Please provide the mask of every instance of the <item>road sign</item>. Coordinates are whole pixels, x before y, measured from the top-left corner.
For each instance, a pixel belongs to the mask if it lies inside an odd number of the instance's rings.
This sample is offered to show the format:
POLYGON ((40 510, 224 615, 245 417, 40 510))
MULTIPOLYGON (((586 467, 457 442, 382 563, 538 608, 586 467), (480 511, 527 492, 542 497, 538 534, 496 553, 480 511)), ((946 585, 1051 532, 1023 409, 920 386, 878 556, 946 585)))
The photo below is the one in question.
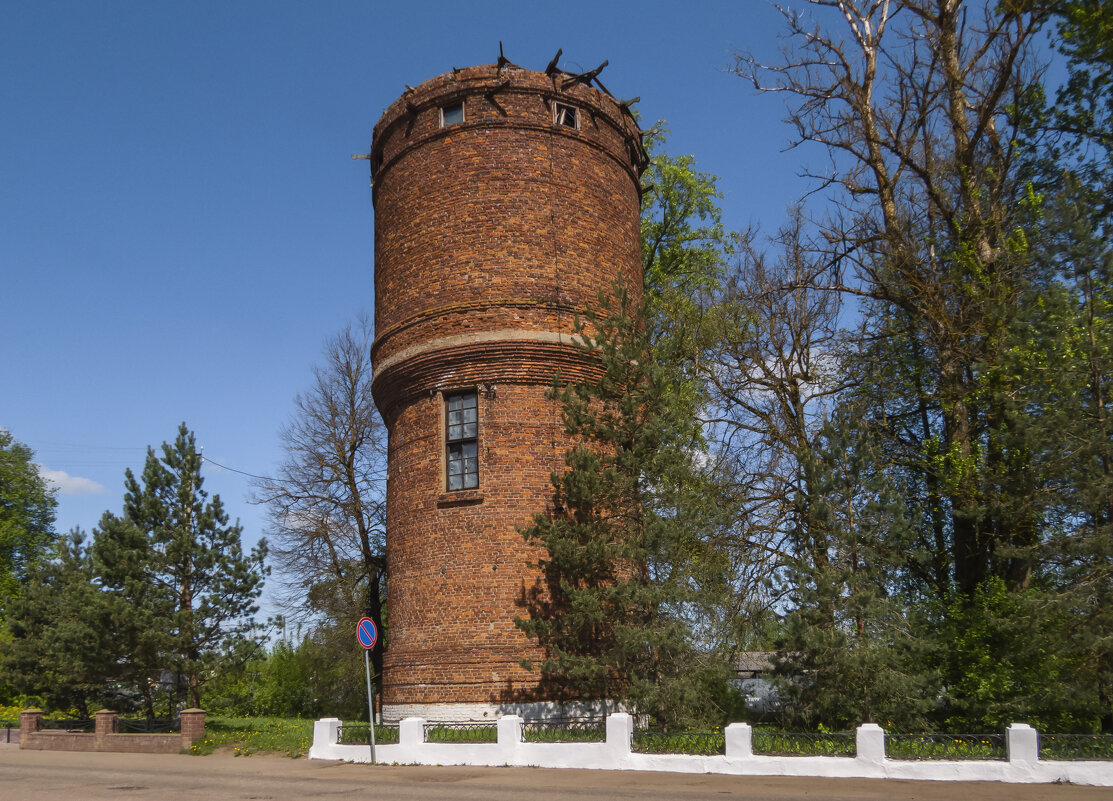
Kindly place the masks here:
POLYGON ((370 735, 370 755, 372 764, 376 762, 375 753, 375 734, 373 692, 371 681, 369 654, 377 639, 377 629, 373 621, 369 617, 364 617, 357 624, 357 642, 364 648, 366 681, 368 700, 370 735))
POLYGON ((372 649, 376 643, 377 637, 377 630, 375 624, 370 618, 364 617, 357 623, 357 639, 360 645, 365 649, 372 649))

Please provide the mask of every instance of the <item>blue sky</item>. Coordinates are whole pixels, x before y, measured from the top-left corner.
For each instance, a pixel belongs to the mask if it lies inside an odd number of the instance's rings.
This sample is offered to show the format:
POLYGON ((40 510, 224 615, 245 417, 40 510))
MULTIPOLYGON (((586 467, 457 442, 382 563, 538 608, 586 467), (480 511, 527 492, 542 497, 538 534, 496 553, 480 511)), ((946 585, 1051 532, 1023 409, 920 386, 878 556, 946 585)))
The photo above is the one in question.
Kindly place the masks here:
MULTIPOLYGON (((501 39, 508 59, 541 70, 560 47, 564 69, 592 68, 609 59, 601 78, 618 97, 639 96, 643 121, 668 120, 670 153, 694 154, 700 168, 720 176, 726 224, 737 229, 758 221, 773 229, 804 186, 795 177, 808 153, 783 152, 789 134, 778 98, 757 96, 746 82, 727 73, 735 51, 774 54, 779 15, 761 0, 726 2, 502 3, 344 2, 37 2, 7 3, 0 17, 0 421, 60 482, 58 528, 94 528, 103 510, 120 510, 124 468, 141 469, 146 447, 173 438, 181 420, 194 429, 208 459, 248 473, 268 474, 281 458, 277 432, 291 415, 293 395, 307 387, 324 340, 372 304, 373 224, 367 164, 349 155, 367 152, 373 124, 402 90, 453 68, 495 61, 501 39)), ((207 465, 206 489, 219 494, 252 543, 264 532, 264 510, 248 503, 248 478, 207 465)))

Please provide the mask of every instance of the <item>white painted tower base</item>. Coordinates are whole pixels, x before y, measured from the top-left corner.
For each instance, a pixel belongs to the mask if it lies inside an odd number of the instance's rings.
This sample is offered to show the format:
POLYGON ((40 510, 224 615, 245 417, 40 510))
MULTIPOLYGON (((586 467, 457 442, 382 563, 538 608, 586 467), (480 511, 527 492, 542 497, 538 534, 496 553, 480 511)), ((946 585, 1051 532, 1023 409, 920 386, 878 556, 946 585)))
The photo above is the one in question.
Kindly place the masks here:
POLYGON ((609 713, 617 711, 614 702, 542 702, 487 704, 448 703, 408 704, 384 704, 382 708, 382 720, 386 723, 395 723, 405 718, 416 717, 429 721, 446 722, 495 722, 498 718, 509 715, 515 715, 527 720, 579 719, 590 718, 602 719, 609 713))

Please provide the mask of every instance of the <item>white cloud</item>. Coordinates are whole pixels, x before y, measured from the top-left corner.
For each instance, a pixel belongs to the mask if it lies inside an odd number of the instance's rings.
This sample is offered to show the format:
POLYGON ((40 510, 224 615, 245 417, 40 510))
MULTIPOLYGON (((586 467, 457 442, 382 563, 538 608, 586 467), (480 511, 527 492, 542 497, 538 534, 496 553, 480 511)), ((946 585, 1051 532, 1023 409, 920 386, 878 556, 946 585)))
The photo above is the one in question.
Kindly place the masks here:
POLYGON ((105 492, 105 487, 94 481, 83 477, 71 476, 64 471, 49 469, 42 465, 37 465, 39 475, 47 482, 54 485, 60 495, 75 495, 98 494, 105 492))

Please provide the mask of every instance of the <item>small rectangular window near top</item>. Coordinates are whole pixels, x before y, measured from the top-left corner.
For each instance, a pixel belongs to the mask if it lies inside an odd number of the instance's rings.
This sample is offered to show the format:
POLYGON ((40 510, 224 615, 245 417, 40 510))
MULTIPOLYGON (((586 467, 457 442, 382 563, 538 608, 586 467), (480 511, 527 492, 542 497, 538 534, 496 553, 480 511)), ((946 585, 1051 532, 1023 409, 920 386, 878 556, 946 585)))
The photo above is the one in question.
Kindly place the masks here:
POLYGON ((445 106, 441 108, 441 126, 444 127, 464 122, 464 107, 462 102, 454 104, 445 106))
POLYGON ((448 491, 478 488, 478 451, 477 392, 465 392, 446 396, 445 401, 446 429, 446 461, 447 487, 448 491))
POLYGON ((577 108, 566 104, 556 103, 554 106, 554 121, 557 125, 574 129, 578 128, 577 108))

